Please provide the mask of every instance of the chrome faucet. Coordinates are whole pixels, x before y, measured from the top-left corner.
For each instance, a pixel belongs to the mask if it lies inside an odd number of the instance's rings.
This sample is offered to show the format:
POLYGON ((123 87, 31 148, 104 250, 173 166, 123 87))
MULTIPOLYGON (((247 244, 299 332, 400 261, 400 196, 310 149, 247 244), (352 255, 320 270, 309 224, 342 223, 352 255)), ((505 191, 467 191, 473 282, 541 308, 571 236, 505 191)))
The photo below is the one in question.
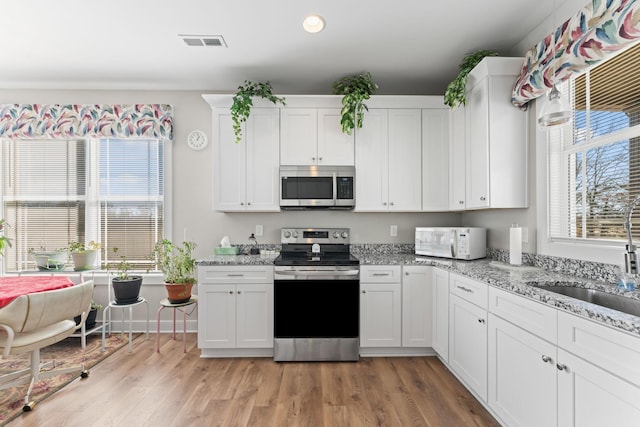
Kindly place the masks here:
POLYGON ((626 273, 634 275, 638 273, 637 257, 635 252, 636 248, 632 241, 631 229, 632 225, 631 222, 631 218, 633 211, 634 207, 640 202, 640 196, 638 196, 628 205, 625 217, 624 228, 627 234, 628 240, 628 244, 626 245, 625 262, 625 269, 626 273))

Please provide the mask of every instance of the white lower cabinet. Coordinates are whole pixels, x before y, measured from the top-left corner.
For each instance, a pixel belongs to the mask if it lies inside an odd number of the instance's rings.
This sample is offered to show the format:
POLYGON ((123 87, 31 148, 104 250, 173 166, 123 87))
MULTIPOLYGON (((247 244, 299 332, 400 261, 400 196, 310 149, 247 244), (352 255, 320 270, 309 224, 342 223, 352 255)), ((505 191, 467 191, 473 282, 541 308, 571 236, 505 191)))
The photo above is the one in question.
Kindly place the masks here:
POLYGON ((401 329, 402 316, 401 289, 401 266, 361 266, 360 301, 360 347, 364 348, 371 347, 400 347, 402 342, 401 329))
MULTIPOLYGON (((206 266, 198 268, 199 305, 198 314, 198 345, 204 357, 217 355, 211 349, 270 349, 272 355, 273 341, 273 266, 206 266)), ((228 353, 217 353, 221 355, 228 355, 228 353)))
POLYGON ((360 346, 362 355, 407 355, 428 354, 431 346, 432 320, 431 307, 432 289, 431 284, 432 266, 372 265, 370 266, 361 266, 360 323, 360 346))
POLYGON ((449 365, 456 375, 482 400, 486 402, 487 394, 487 313, 486 309, 473 304, 452 293, 450 297, 449 318, 449 365))
POLYGON ((437 268, 432 268, 432 346, 434 351, 446 362, 448 362, 449 332, 449 273, 445 270, 437 268))
POLYGON ((640 339, 636 337, 589 320, 492 287, 489 292, 489 392, 488 405, 506 426, 639 426, 640 414, 640 339))
POLYGON ((430 311, 432 296, 432 266, 403 266, 402 287, 402 347, 430 347, 432 342, 432 316, 430 311))
POLYGON ((495 413, 509 426, 542 426, 551 427, 556 426, 557 397, 556 380, 556 346, 492 314, 489 314, 488 339, 488 384, 489 388, 488 403, 495 413))

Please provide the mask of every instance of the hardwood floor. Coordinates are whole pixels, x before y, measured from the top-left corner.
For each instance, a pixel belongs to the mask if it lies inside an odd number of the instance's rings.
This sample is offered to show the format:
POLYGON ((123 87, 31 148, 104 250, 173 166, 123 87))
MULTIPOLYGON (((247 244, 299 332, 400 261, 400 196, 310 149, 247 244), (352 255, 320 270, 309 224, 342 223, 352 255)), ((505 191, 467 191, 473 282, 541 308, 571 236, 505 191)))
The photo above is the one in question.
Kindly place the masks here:
POLYGON ((201 359, 196 344, 196 334, 189 334, 187 340, 187 354, 182 353, 182 340, 172 341, 168 333, 161 336, 161 354, 155 353, 155 334, 148 342, 142 337, 135 340, 132 354, 125 347, 92 369, 89 378, 75 381, 12 422, 7 426, 287 426, 448 426, 495 426, 500 425, 488 413, 435 357, 383 358, 361 358, 359 362, 337 363, 277 363, 268 358, 201 359))

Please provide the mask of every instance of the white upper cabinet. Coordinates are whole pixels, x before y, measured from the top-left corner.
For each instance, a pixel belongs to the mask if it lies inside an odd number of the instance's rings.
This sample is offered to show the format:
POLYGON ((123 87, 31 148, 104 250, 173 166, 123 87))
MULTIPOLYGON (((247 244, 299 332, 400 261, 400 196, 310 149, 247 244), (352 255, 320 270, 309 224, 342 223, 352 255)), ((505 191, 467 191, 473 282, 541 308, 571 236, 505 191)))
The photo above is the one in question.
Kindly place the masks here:
POLYGON ((463 106, 458 106, 451 110, 449 123, 450 127, 449 140, 449 210, 454 211, 465 210, 466 206, 466 158, 465 109, 463 106))
POLYGON ((215 108, 213 114, 214 156, 214 208, 220 211, 279 211, 278 163, 279 133, 279 108, 253 108, 250 116, 243 126, 243 140, 236 144, 229 108, 215 108))
POLYGON ((446 211, 449 207, 449 183, 448 179, 449 167, 449 111, 445 108, 438 109, 422 109, 422 211, 446 211))
POLYGON ((466 194, 465 201, 466 209, 499 208, 528 208, 528 191, 527 114, 513 106, 510 101, 513 85, 521 70, 523 58, 486 57, 470 72, 467 83, 466 126, 466 194))
POLYGON ((285 165, 354 165, 354 136, 342 133, 340 122, 341 117, 339 108, 283 108, 281 112, 281 146, 280 164, 285 165))
POLYGON ((365 115, 365 121, 362 128, 358 130, 356 137, 356 210, 361 211, 420 211, 422 206, 421 151, 421 110, 417 108, 370 108, 365 115))

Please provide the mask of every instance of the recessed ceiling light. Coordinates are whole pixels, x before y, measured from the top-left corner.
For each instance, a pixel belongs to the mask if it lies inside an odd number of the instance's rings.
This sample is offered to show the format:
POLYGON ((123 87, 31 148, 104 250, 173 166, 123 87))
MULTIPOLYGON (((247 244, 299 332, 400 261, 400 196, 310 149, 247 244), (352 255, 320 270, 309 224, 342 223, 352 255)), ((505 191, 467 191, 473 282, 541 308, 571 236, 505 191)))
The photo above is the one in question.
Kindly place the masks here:
POLYGON ((325 23, 324 19, 318 15, 312 14, 305 17, 303 21, 303 27, 307 32, 312 33, 317 33, 323 30, 325 23))

